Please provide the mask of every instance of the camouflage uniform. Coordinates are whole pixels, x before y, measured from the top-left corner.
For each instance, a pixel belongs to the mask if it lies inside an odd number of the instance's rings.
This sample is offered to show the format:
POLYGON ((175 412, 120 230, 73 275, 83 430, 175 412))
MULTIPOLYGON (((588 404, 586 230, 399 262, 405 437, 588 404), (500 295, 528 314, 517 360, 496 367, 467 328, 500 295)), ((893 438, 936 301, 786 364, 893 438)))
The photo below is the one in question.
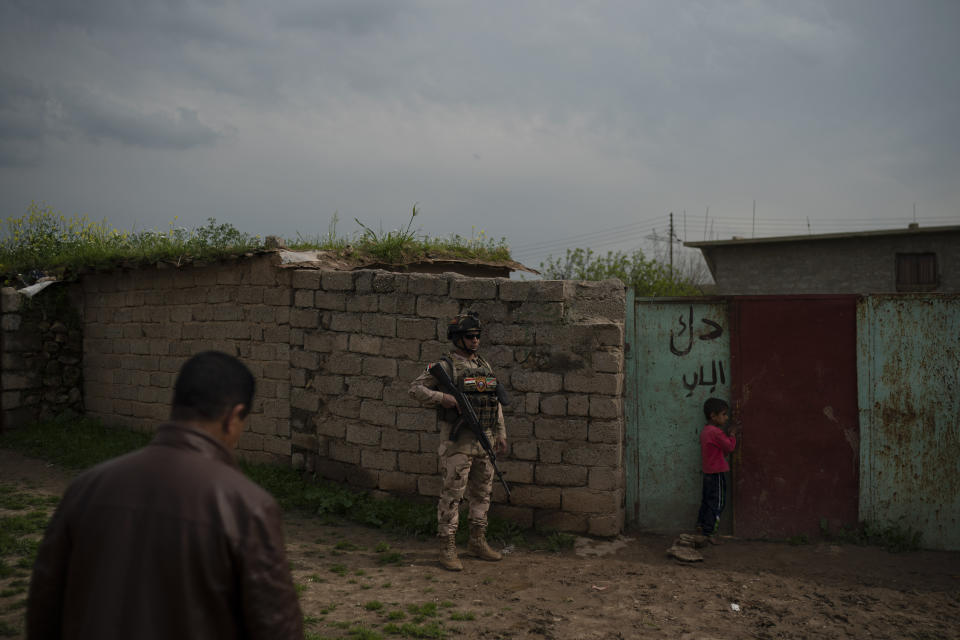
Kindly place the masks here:
MULTIPOLYGON (((461 427, 456 442, 449 439, 450 431, 458 414, 457 409, 443 409, 440 404, 443 395, 435 378, 427 370, 414 380, 409 391, 411 396, 424 404, 440 407, 443 440, 438 449, 443 483, 438 505, 438 537, 456 534, 459 520, 459 505, 465 494, 469 507, 469 521, 472 527, 486 527, 494 474, 493 468, 486 453, 468 427, 461 427)), ((506 438, 502 409, 488 381, 494 378, 491 366, 481 357, 468 358, 452 351, 441 364, 457 385, 469 398, 491 443, 498 438, 506 438)))

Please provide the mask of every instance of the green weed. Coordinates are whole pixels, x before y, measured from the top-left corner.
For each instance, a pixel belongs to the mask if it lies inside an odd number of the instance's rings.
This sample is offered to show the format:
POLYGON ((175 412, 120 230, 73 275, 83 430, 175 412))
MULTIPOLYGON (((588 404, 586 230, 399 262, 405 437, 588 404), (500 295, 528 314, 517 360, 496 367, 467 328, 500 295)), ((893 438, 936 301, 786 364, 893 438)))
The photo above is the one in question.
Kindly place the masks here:
POLYGON ((841 528, 835 531, 829 529, 826 519, 822 519, 820 525, 822 535, 827 539, 842 544, 852 544, 864 546, 880 546, 893 553, 915 551, 920 548, 922 540, 922 532, 914 529, 903 523, 905 518, 901 517, 895 523, 884 525, 874 523, 862 522, 852 529, 841 528))
POLYGON ((364 606, 366 610, 370 611, 374 611, 381 610, 384 606, 382 602, 374 600, 367 602, 364 606))
POLYGON ((348 572, 347 566, 340 564, 334 564, 329 567, 329 571, 337 574, 341 576, 345 576, 348 572))
POLYGON ((469 238, 456 234, 441 238, 419 235, 419 229, 413 230, 413 222, 420 212, 415 204, 406 227, 387 231, 374 229, 355 218, 361 230, 351 237, 338 236, 336 226, 339 220, 337 214, 333 215, 326 236, 304 236, 298 233, 296 240, 288 240, 284 243, 291 249, 300 250, 318 249, 330 251, 362 261, 396 265, 417 260, 423 257, 455 259, 475 258, 493 262, 511 260, 511 255, 505 238, 496 241, 486 235, 486 231, 473 229, 469 238))
POLYGON ((21 633, 19 628, 13 626, 5 621, 0 620, 0 636, 6 637, 10 637, 17 636, 21 633))
POLYGON ((106 460, 142 447, 150 441, 152 435, 119 428, 106 427, 98 420, 73 416, 64 415, 25 428, 8 431, 0 435, 0 447, 16 450, 28 456, 40 458, 71 469, 86 469, 106 460))
POLYGON ((378 557, 376 561, 378 565, 389 565, 387 564, 397 565, 402 564, 403 560, 403 554, 399 552, 390 552, 378 557))
POLYGON ((454 621, 470 621, 475 620, 476 616, 473 612, 463 612, 463 613, 453 611, 450 615, 450 619, 454 621))
POLYGON ((428 638, 441 639, 446 637, 446 633, 442 627, 435 621, 425 625, 420 625, 412 623, 405 623, 401 625, 394 623, 389 623, 383 627, 384 632, 393 635, 412 638, 428 638))
POLYGON ((140 261, 153 262, 164 260, 180 263, 188 259, 208 259, 240 254, 262 248, 261 238, 237 231, 231 224, 217 224, 215 219, 209 217, 207 225, 190 230, 176 226, 177 216, 169 224, 167 230, 126 231, 115 228, 106 221, 94 222, 86 216, 64 217, 48 207, 32 203, 24 215, 0 221, 0 272, 9 277, 18 276, 23 284, 30 284, 41 274, 60 274, 77 269, 140 261))

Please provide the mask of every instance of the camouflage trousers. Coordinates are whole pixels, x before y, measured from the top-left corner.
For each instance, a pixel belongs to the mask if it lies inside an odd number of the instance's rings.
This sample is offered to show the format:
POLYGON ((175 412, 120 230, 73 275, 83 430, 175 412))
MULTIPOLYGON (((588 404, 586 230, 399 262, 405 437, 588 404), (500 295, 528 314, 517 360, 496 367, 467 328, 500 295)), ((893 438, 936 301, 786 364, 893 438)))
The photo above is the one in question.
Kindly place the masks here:
POLYGON ((468 518, 471 525, 486 526, 494 475, 492 464, 486 455, 476 456, 463 453, 440 455, 442 479, 443 483, 438 505, 438 536, 448 536, 456 533, 459 521, 459 509, 462 498, 466 495, 469 508, 468 518))

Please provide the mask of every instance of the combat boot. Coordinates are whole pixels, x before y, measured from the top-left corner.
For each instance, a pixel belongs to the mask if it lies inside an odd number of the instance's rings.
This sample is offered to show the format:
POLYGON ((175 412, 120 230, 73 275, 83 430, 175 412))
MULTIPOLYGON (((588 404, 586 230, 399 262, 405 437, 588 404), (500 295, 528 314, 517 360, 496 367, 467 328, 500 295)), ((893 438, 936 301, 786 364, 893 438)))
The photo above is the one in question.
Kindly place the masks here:
POLYGON ((440 536, 440 564, 446 569, 452 571, 461 571, 463 566, 457 555, 455 534, 444 536, 440 536))
POLYGON ((498 561, 502 559, 502 554, 495 551, 489 546, 485 538, 485 527, 471 526, 467 553, 480 559, 490 561, 498 561))

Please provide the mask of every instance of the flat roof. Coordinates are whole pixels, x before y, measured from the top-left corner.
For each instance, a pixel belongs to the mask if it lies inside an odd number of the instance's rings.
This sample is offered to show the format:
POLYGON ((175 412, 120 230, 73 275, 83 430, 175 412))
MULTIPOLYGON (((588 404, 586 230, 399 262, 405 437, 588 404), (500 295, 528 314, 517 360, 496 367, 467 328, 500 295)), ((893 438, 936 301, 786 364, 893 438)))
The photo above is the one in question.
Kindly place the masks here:
POLYGON ((881 236, 901 236, 953 232, 960 232, 960 225, 953 226, 919 227, 853 232, 768 237, 762 238, 735 238, 728 240, 705 241, 695 242, 683 242, 684 246, 695 248, 703 248, 721 246, 730 246, 756 244, 802 242, 825 240, 851 239, 881 236))

